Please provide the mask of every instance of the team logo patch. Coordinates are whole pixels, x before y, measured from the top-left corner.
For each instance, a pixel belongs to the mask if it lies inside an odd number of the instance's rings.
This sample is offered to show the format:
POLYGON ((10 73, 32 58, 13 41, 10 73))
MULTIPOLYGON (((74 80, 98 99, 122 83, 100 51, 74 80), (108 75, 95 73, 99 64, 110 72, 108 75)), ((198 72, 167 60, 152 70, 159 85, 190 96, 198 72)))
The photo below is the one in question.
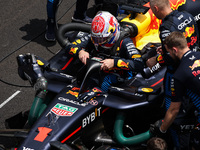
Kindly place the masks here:
POLYGON ((164 63, 164 61, 162 55, 160 55, 157 57, 157 61, 160 63, 164 63))
POLYGON ((119 67, 124 68, 128 68, 128 64, 130 63, 127 63, 121 60, 118 60, 117 65, 119 67))
POLYGON ((71 116, 79 109, 77 108, 65 105, 58 103, 51 109, 51 113, 52 112, 57 115, 60 116, 64 117, 67 116, 71 116))
POLYGON ((72 47, 69 52, 71 54, 76 54, 76 53, 78 49, 78 47, 74 47, 76 48, 72 47))
POLYGON ((192 66, 188 66, 192 69, 190 70, 193 70, 198 67, 200 67, 200 60, 195 60, 195 61, 192 66))
POLYGON ((195 32, 194 28, 194 24, 192 27, 186 27, 185 32, 183 33, 185 37, 185 38, 190 37, 191 37, 194 32, 195 32))

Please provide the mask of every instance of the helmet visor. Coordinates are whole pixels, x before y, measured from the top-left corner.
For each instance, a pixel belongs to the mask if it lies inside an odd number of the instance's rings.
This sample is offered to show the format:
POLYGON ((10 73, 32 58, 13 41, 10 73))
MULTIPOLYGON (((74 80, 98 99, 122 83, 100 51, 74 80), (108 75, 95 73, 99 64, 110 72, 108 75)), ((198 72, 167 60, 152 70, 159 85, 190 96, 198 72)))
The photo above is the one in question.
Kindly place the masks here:
POLYGON ((111 32, 107 37, 98 36, 92 35, 91 38, 94 44, 100 44, 101 45, 106 43, 109 42, 112 37, 112 36, 111 32))

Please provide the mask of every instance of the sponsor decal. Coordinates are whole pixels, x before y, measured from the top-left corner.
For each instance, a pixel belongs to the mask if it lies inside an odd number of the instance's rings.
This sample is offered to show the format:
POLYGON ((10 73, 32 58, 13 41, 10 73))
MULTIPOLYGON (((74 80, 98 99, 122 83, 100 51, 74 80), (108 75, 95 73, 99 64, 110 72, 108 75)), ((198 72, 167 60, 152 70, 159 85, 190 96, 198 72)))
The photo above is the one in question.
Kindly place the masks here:
POLYGON ((76 54, 76 53, 78 49, 78 47, 74 47, 76 48, 72 47, 69 52, 69 54, 76 54))
MULTIPOLYGON (((196 58, 193 54, 192 57, 189 58, 191 61, 195 59, 196 58)), ((188 55, 184 55, 184 57, 186 56, 188 55)))
POLYGON ((75 91, 76 90, 80 90, 80 88, 76 87, 74 87, 71 89, 75 91))
POLYGON ((72 88, 74 87, 71 85, 67 85, 67 87, 72 88))
POLYGON ((52 130, 51 128, 43 127, 38 127, 38 132, 39 132, 35 138, 33 139, 36 141, 42 142, 46 139, 48 135, 52 130))
POLYGON ((184 17, 182 13, 178 18, 178 20, 180 20, 184 17))
POLYGON ((194 28, 194 24, 192 27, 186 27, 185 32, 183 32, 183 35, 186 37, 184 38, 191 37, 194 32, 195 32, 194 28))
POLYGON ((88 105, 88 103, 80 103, 77 101, 71 100, 67 98, 61 97, 59 97, 58 100, 68 102, 76 105, 83 106, 84 107, 88 105))
POLYGON ((76 36, 82 37, 84 34, 85 33, 81 31, 77 33, 79 34, 76 36))
POLYGON ((162 55, 160 55, 157 57, 157 61, 160 63, 164 63, 164 61, 162 55))
POLYGON ((135 47, 136 46, 132 43, 128 43, 127 45, 126 43, 127 49, 128 51, 132 51, 133 48, 136 52, 135 47))
POLYGON ((172 9, 175 10, 179 8, 177 7, 179 7, 186 3, 186 0, 170 0, 170 4, 172 9))
POLYGON ((200 70, 196 70, 198 71, 193 71, 192 73, 195 77, 200 74, 200 70))
POLYGON ((140 89, 144 92, 150 93, 148 92, 153 92, 153 89, 151 88, 144 88, 140 89))
POLYGON ((195 126, 193 125, 180 125, 181 130, 190 130, 194 129, 195 126))
POLYGON ((192 18, 190 16, 189 18, 184 20, 181 24, 178 25, 178 29, 181 30, 186 26, 192 22, 192 18))
POLYGON ((57 115, 60 116, 64 117, 67 116, 71 116, 79 109, 77 108, 65 105, 58 103, 51 109, 51 113, 52 112, 57 115))
POLYGON ((174 79, 172 77, 171 82, 171 95, 174 96, 175 96, 175 92, 174 83, 174 79))
POLYGON ((85 38, 83 37, 80 39, 83 43, 85 40, 85 38))
POLYGON ((101 61, 102 59, 98 57, 93 57, 92 60, 101 61))
POLYGON ((194 17, 195 21, 196 21, 200 20, 200 14, 199 14, 194 17))
POLYGON ((152 72, 156 71, 161 67, 159 63, 158 63, 151 68, 152 69, 149 68, 151 73, 154 73, 152 72))
POLYGON ((77 44, 75 41, 71 43, 74 45, 78 45, 77 44))
POLYGON ((33 150, 35 149, 24 147, 23 145, 23 150, 33 150))
MULTIPOLYGON (((187 44, 189 48, 190 46, 195 44, 197 41, 197 36, 194 37, 193 35, 191 38, 191 42, 188 42, 187 44)), ((195 49, 196 49, 196 48, 195 47, 195 49)), ((195 51, 195 50, 194 49, 194 51, 195 51)))
POLYGON ((38 65, 43 66, 44 64, 41 60, 37 60, 38 65))
POLYGON ((94 87, 92 90, 93 92, 97 92, 101 93, 102 91, 99 89, 94 87))
POLYGON ((119 67, 123 68, 127 68, 128 69, 129 62, 127 63, 121 60, 118 60, 117 65, 119 67))
POLYGON ((174 87, 171 87, 171 93, 173 97, 175 95, 175 91, 174 87))
POLYGON ((134 54, 136 55, 132 55, 132 58, 141 58, 141 55, 139 54, 134 54))
POLYGON ((195 60, 195 61, 192 66, 190 66, 188 67, 192 69, 190 70, 193 70, 198 67, 200 67, 200 60, 195 60))
POLYGON ((80 44, 82 42, 80 41, 82 40, 78 39, 77 38, 76 43, 80 44))
POLYGON ((164 38, 165 40, 165 38, 170 35, 170 33, 165 33, 161 35, 163 40, 164 38))
POLYGON ((79 92, 75 92, 71 90, 70 89, 67 93, 66 91, 66 94, 70 94, 76 97, 78 97, 79 92))
POLYGON ((90 114, 83 119, 82 122, 82 127, 84 128, 85 127, 91 123, 97 118, 95 117, 100 117, 101 115, 101 107, 99 108, 95 108, 95 111, 90 114))
POLYGON ((97 106, 98 105, 98 101, 96 100, 90 100, 89 103, 94 106, 97 106))
POLYGON ((144 96, 143 95, 138 93, 136 93, 133 95, 140 97, 144 96))

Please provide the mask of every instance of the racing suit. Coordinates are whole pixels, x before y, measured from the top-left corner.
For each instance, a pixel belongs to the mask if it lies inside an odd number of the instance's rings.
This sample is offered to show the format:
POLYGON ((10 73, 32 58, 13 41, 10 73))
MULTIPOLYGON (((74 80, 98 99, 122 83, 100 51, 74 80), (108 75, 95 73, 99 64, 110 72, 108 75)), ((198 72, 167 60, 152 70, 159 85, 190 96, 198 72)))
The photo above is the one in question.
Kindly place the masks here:
POLYGON ((95 47, 91 40, 91 38, 90 34, 79 32, 79 37, 66 48, 67 49, 68 57, 74 57, 78 58, 78 53, 83 49, 88 52, 92 57, 96 57, 104 59, 109 58, 113 58, 114 60, 114 66, 111 70, 105 71, 105 75, 103 79, 103 81, 101 85, 101 89, 104 91, 108 91, 108 88, 113 84, 118 83, 119 79, 119 77, 123 79, 131 79, 134 75, 134 73, 141 72, 142 72, 144 67, 144 63, 140 53, 134 45, 133 41, 128 37, 123 39, 122 41, 117 42, 115 43, 119 43, 119 47, 118 47, 114 56, 111 55, 111 53, 112 49, 105 49, 99 46, 95 47))
MULTIPOLYGON (((160 38, 162 43, 162 47, 164 54, 157 57, 157 61, 162 65, 167 65, 167 70, 165 74, 164 80, 165 96, 165 105, 167 110, 170 106, 172 94, 170 82, 171 82, 173 75, 177 67, 174 62, 172 58, 170 57, 165 48, 163 43, 165 39, 170 33, 174 31, 178 31, 182 32, 185 36, 187 40, 189 48, 194 51, 197 51, 198 47, 198 39, 199 41, 198 29, 192 15, 188 13, 183 11, 183 12, 175 10, 176 11, 173 11, 162 20, 162 24, 160 26, 160 38)), ((175 143, 175 145, 178 149, 180 147, 179 140, 183 140, 182 139, 177 137, 179 136, 177 135, 175 130, 171 130, 172 136, 175 143)), ((182 110, 181 110, 178 116, 184 116, 184 114, 180 114, 184 112, 183 108, 182 106, 182 110)), ((184 121, 184 117, 182 117, 183 119, 184 121)), ((186 144, 186 142, 183 143, 186 144)))

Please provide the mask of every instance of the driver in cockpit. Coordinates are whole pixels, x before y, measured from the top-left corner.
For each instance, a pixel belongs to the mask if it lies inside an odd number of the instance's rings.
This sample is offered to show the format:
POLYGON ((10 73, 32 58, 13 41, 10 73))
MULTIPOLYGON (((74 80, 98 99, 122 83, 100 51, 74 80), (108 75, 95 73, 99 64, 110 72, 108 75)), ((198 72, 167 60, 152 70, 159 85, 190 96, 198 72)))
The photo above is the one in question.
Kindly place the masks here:
POLYGON ((100 11, 93 19, 91 27, 91 34, 87 33, 79 32, 79 39, 77 39, 73 42, 67 48, 67 53, 69 57, 73 57, 78 58, 84 65, 90 57, 96 57, 101 58, 101 64, 102 62, 101 69, 106 73, 104 77, 100 88, 104 91, 108 91, 108 88, 112 85, 119 82, 119 77, 126 80, 130 80, 136 73, 143 71, 144 65, 143 60, 139 51, 135 46, 131 38, 129 37, 125 37, 121 38, 121 34, 120 26, 117 20, 113 15, 108 12, 104 11, 100 11))

